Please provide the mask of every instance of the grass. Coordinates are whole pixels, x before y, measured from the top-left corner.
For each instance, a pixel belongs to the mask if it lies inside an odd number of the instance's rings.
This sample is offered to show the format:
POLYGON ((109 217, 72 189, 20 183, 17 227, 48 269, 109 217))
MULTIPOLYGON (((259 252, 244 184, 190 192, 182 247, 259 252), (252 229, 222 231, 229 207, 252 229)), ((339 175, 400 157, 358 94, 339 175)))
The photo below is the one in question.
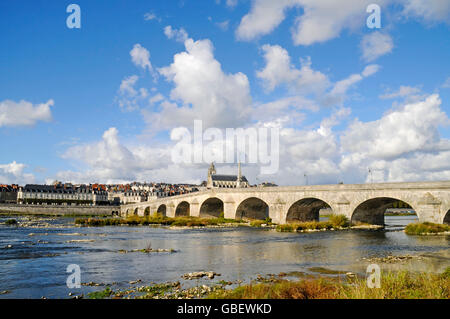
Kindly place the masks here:
POLYGON ((450 231, 450 226, 448 225, 425 222, 423 223, 412 223, 407 225, 405 229, 405 233, 409 235, 416 235, 435 234, 450 231))
POLYGON ((349 226, 349 222, 346 216, 342 215, 331 215, 328 221, 322 221, 320 222, 316 221, 312 221, 295 223, 279 225, 277 227, 277 231, 284 232, 296 232, 306 230, 329 230, 333 228, 345 228, 349 226))
POLYGON ((106 287, 104 290, 100 291, 91 292, 87 294, 88 298, 91 299, 103 299, 107 298, 111 296, 113 292, 110 287, 106 287))
POLYGON ((263 283, 259 284, 251 284, 239 287, 232 290, 222 289, 209 295, 208 298, 217 299, 450 299, 450 267, 442 274, 420 273, 410 273, 406 271, 381 274, 381 288, 368 288, 365 278, 359 279, 344 280, 333 278, 321 278, 303 279, 295 282, 283 280, 272 284, 263 283))
POLYGON ((160 214, 153 214, 155 215, 142 217, 138 216, 132 216, 125 218, 79 218, 75 220, 75 224, 86 226, 92 226, 96 227, 105 226, 111 226, 128 225, 132 226, 143 225, 155 225, 178 226, 185 226, 189 227, 198 226, 208 226, 232 223, 240 223, 243 221, 231 219, 226 219, 222 217, 214 218, 204 218, 183 216, 172 218, 164 216, 160 214))
POLYGON ((272 225, 272 222, 271 218, 268 217, 264 220, 251 220, 250 222, 250 226, 253 227, 257 227, 268 226, 272 225))

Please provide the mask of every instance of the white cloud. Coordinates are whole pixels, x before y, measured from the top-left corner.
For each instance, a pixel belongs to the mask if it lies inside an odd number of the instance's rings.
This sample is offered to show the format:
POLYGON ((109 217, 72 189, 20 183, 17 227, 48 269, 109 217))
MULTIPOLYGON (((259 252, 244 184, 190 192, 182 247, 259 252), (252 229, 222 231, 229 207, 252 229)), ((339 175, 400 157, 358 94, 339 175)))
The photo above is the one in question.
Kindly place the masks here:
MULTIPOLYGON (((283 114, 287 108, 294 107, 299 110, 313 110, 314 106, 302 101, 299 97, 274 101, 272 106, 281 112, 264 115, 255 126, 274 127, 280 127, 280 145, 279 172, 274 175, 259 175, 259 166, 245 165, 243 171, 251 182, 270 180, 282 185, 300 185, 305 183, 304 173, 308 176, 309 184, 346 182, 352 183, 372 180, 367 171, 371 168, 374 182, 390 181, 437 180, 450 179, 450 141, 439 136, 438 128, 443 125, 448 125, 450 121, 441 108, 441 101, 438 95, 431 95, 421 101, 393 108, 379 119, 371 122, 363 122, 356 120, 346 128, 338 130, 333 129, 350 117, 350 108, 339 108, 332 110, 330 115, 317 124, 301 128, 288 127, 290 123, 283 114)), ((109 128, 99 142, 72 147, 63 155, 66 160, 76 160, 86 165, 85 170, 60 172, 56 177, 61 180, 89 182, 117 182, 138 180, 143 181, 198 182, 205 179, 208 163, 176 165, 171 162, 172 141, 159 145, 125 145, 121 143, 116 128, 109 128)), ((220 165, 220 171, 230 173, 236 169, 235 165, 220 165)), ((261 113, 270 108, 263 104, 257 107, 257 112, 261 113)), ((171 131, 176 134, 177 128, 171 131)))
POLYGON ((144 69, 148 69, 151 73, 153 70, 150 60, 150 54, 148 50, 140 45, 141 44, 135 44, 133 48, 130 52, 130 55, 132 59, 132 61, 135 65, 144 69))
POLYGON ((450 77, 448 77, 444 83, 443 83, 441 87, 444 88, 450 88, 450 77))
POLYGON ((361 42, 361 47, 364 61, 371 62, 377 59, 382 56, 391 52, 394 46, 392 38, 388 34, 382 33, 378 31, 375 31, 364 36, 361 42))
MULTIPOLYGON (((286 12, 290 9, 297 7, 302 9, 300 15, 296 16, 294 25, 291 30, 294 44, 307 46, 312 44, 325 42, 338 37, 344 30, 355 31, 365 26, 368 15, 366 11, 367 6, 373 3, 373 0, 297 0, 281 0, 277 1, 267 0, 253 0, 250 11, 242 19, 236 31, 236 37, 240 40, 249 41, 270 33, 285 19, 286 12)), ((408 17, 418 18, 428 22, 450 22, 450 2, 446 0, 380 0, 376 3, 381 6, 383 11, 388 9, 389 5, 401 3, 403 7, 403 14, 408 17)), ((390 44, 386 41, 384 45, 387 53, 390 44)))
POLYGON ((417 17, 422 19, 426 22, 450 22, 450 1, 446 0, 402 0, 404 7, 403 13, 407 16, 417 17))
POLYGON ((380 96, 381 99, 391 99, 408 97, 413 96, 418 96, 418 95, 421 91, 421 89, 417 87, 405 86, 400 86, 400 88, 396 91, 388 93, 386 93, 380 96))
POLYGON ((238 0, 226 0, 226 5, 229 7, 234 7, 238 4, 238 0))
POLYGON ((178 29, 174 29, 169 25, 164 28, 164 34, 170 39, 175 39, 175 41, 183 43, 188 39, 188 33, 182 28, 178 29))
POLYGON ((437 128, 442 125, 448 125, 450 122, 445 113, 440 109, 441 101, 438 95, 434 94, 419 102, 408 104, 396 110, 392 110, 377 121, 368 122, 364 123, 356 120, 348 129, 342 137, 342 145, 345 150, 351 153, 357 153, 374 158, 385 159, 389 159, 396 158, 409 153, 419 151, 432 151, 435 147, 439 145, 440 138, 437 128))
POLYGON ((242 19, 236 33, 237 38, 241 40, 251 40, 263 35, 268 34, 274 30, 285 18, 285 11, 290 7, 296 4, 297 1, 293 0, 281 0, 277 1, 267 0, 254 0, 252 4, 251 11, 246 15, 242 19))
POLYGON ((18 163, 14 161, 8 164, 0 164, 0 183, 7 184, 19 184, 21 185, 29 183, 34 183, 35 179, 33 174, 25 173, 24 170, 27 166, 24 164, 18 163))
POLYGON ((345 100, 347 91, 365 78, 369 77, 379 71, 380 67, 376 64, 372 64, 365 67, 361 74, 353 74, 342 80, 336 82, 333 86, 331 90, 325 97, 322 102, 326 105, 340 104, 345 100))
POLYGON ((217 26, 223 31, 227 31, 229 27, 229 20, 224 20, 226 21, 216 23, 217 26))
POLYGON ((10 100, 5 100, 0 102, 0 127, 5 126, 30 126, 35 124, 40 121, 48 122, 52 120, 51 106, 55 105, 54 104, 54 100, 50 100, 45 103, 42 103, 35 105, 29 102, 22 100, 18 102, 10 100))
POLYGON ((223 71, 221 65, 214 57, 212 43, 208 40, 195 41, 189 38, 185 42, 186 51, 175 55, 173 63, 169 66, 159 69, 159 71, 167 80, 175 85, 170 94, 171 100, 183 103, 180 107, 174 103, 167 101, 161 104, 162 108, 161 113, 145 113, 147 119, 151 119, 155 127, 164 127, 169 128, 182 125, 192 125, 194 119, 202 119, 205 127, 234 127, 246 124, 250 116, 251 100, 248 77, 240 72, 233 74, 228 74, 223 71))
POLYGON ((147 13, 145 13, 144 16, 144 20, 147 21, 156 20, 160 21, 160 19, 156 16, 157 15, 151 12, 147 13))
MULTIPOLYGON (((251 40, 263 35, 269 34, 284 20, 286 11, 294 7, 301 7, 303 14, 296 17, 295 25, 292 30, 292 36, 295 45, 309 45, 320 42, 325 42, 338 36, 345 29, 353 30, 365 24, 366 8, 373 1, 367 0, 324 0, 320 1, 312 0, 284 0, 280 1, 262 0, 254 0, 250 12, 243 17, 236 32, 238 39, 243 40, 251 40)), ((378 1, 381 6, 387 1, 378 1)))
POLYGON ((125 77, 121 82, 116 100, 123 111, 132 111, 138 109, 141 101, 145 100, 148 96, 148 91, 146 88, 142 88, 136 89, 135 86, 139 78, 137 75, 131 75, 133 76, 125 77))
POLYGON ((329 84, 328 77, 319 71, 316 71, 311 68, 311 60, 309 57, 301 61, 301 68, 297 69, 294 65, 291 64, 291 59, 287 51, 279 45, 269 45, 267 44, 262 46, 264 57, 266 64, 263 70, 257 71, 257 77, 263 80, 268 90, 272 90, 280 84, 287 84, 296 91, 302 93, 321 93, 329 84))

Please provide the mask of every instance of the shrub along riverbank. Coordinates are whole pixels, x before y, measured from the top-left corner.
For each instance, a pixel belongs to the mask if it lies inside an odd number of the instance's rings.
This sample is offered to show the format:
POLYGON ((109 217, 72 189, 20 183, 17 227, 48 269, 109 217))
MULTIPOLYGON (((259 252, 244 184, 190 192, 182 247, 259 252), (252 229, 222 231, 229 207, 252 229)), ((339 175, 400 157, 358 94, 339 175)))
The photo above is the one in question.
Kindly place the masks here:
POLYGON ((226 219, 222 217, 214 218, 182 217, 177 217, 173 218, 164 216, 159 214, 153 214, 155 215, 142 217, 136 216, 132 216, 125 218, 77 218, 74 223, 83 226, 93 226, 97 227, 102 226, 111 226, 128 225, 132 226, 143 225, 153 225, 176 226, 185 226, 189 227, 200 226, 214 226, 224 224, 239 224, 243 222, 242 220, 226 219))
POLYGON ((355 278, 346 280, 331 278, 323 278, 305 279, 295 282, 283 280, 273 283, 265 283, 245 285, 231 290, 225 289, 218 290, 210 294, 207 298, 216 299, 450 299, 450 268, 449 266, 443 274, 421 273, 412 273, 405 271, 394 273, 382 273, 380 282, 381 288, 369 288, 365 278, 355 278))
MULTIPOLYGON (((75 220, 75 224, 83 226, 92 226, 96 227, 105 226, 113 226, 128 225, 132 226, 143 225, 184 226, 191 227, 197 226, 201 227, 210 226, 214 226, 226 224, 241 224, 253 227, 275 227, 269 218, 265 220, 255 220, 247 221, 243 220, 227 219, 223 217, 211 218, 204 218, 184 216, 172 218, 158 214, 153 214, 155 215, 142 217, 138 216, 132 216, 125 218, 79 218, 75 220)), ((319 222, 315 221, 291 224, 279 225, 275 228, 282 232, 292 232, 306 230, 321 230, 340 229, 349 227, 349 221, 344 215, 332 215, 328 221, 319 222)))
POLYGON ((441 233, 450 232, 450 225, 441 224, 437 224, 428 222, 423 222, 425 223, 412 223, 407 225, 405 229, 405 233, 409 235, 418 235, 437 234, 441 233))
POLYGON ((331 215, 327 221, 323 221, 319 222, 317 221, 313 221, 294 223, 278 225, 276 229, 281 232, 297 232, 311 230, 326 230, 348 228, 350 224, 346 216, 342 215, 331 215))

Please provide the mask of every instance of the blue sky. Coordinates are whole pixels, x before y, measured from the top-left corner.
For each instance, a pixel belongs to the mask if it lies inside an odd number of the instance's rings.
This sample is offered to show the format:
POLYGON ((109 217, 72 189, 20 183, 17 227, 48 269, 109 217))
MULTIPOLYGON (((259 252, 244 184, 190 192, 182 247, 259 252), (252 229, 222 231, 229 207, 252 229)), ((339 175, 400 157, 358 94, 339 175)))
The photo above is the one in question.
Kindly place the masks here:
MULTIPOLYGON (((380 0, 382 29, 368 29, 366 6, 376 1, 344 0, 338 6, 332 1, 286 0, 275 3, 267 0, 177 1, 16 1, 0 2, 0 183, 45 183, 56 179, 75 182, 121 182, 134 181, 201 182, 205 177, 208 162, 182 166, 172 162, 170 154, 175 142, 170 138, 171 131, 182 126, 191 127, 194 119, 202 119, 205 127, 233 127, 278 126, 281 134, 278 172, 270 175, 260 175, 258 165, 244 165, 244 172, 253 183, 265 180, 285 185, 303 184, 307 173, 310 183, 422 180, 450 179, 449 101, 450 97, 450 4, 445 0, 380 0), (81 7, 81 29, 68 29, 66 8, 72 2, 81 7)), ((217 165, 220 172, 234 172, 236 165, 217 165)))

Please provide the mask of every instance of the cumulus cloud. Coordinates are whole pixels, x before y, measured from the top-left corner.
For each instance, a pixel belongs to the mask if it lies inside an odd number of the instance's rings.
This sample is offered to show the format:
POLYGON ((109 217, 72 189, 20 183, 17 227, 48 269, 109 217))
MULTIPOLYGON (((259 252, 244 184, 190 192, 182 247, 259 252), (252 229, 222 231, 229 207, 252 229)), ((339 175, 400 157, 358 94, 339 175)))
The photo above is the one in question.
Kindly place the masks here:
POLYGON ((10 100, 5 100, 0 102, 0 127, 7 126, 31 126, 35 124, 39 121, 48 122, 52 120, 51 108, 54 104, 54 100, 50 100, 45 103, 42 103, 34 105, 30 102, 22 100, 18 102, 10 100))
POLYGON ((382 33, 378 31, 375 31, 364 36, 361 42, 362 58, 367 62, 371 62, 377 59, 382 56, 391 52, 394 46, 392 38, 388 34, 382 33))
MULTIPOLYGON (((342 0, 338 1, 332 0, 282 0, 278 1, 266 0, 253 0, 250 11, 241 20, 236 32, 236 37, 240 40, 249 41, 270 33, 284 20, 288 10, 297 7, 302 9, 295 19, 294 25, 291 30, 294 44, 307 46, 316 43, 321 43, 336 38, 345 30, 354 31, 364 26, 367 18, 366 7, 374 1, 370 0, 342 0)), ((403 4, 402 12, 404 16, 420 19, 426 22, 450 22, 450 2, 446 0, 381 0, 376 3, 385 8, 392 4, 403 4)), ((383 54, 390 52, 388 38, 377 40, 383 42, 385 52, 383 54)), ((369 55, 368 59, 373 58, 373 56, 369 55)))
MULTIPOLYGON (((294 7, 301 7, 303 11, 302 15, 296 17, 294 26, 292 29, 292 37, 295 45, 309 45, 320 42, 324 42, 339 36, 343 29, 348 29, 352 30, 365 24, 366 6, 372 2, 369 0, 343 0, 339 1, 329 0, 318 1, 314 0, 284 0, 280 1, 262 0, 254 0, 250 12, 243 17, 236 32, 238 39, 243 40, 251 40, 271 32, 284 20, 286 11, 294 7)), ((386 1, 381 1, 380 6, 386 1)))
POLYGON ((27 166, 24 164, 18 163, 14 161, 8 164, 0 164, 0 183, 7 184, 19 184, 21 185, 29 183, 33 183, 35 180, 34 175, 29 173, 25 173, 24 170, 27 166))
MULTIPOLYGON (((301 128, 289 126, 289 121, 282 114, 269 116, 257 123, 256 127, 278 127, 280 131, 280 146, 279 171, 273 175, 260 175, 258 165, 244 165, 244 174, 253 182, 265 180, 273 181, 281 185, 300 185, 305 183, 305 173, 310 184, 339 182, 352 183, 372 180, 376 182, 387 181, 439 180, 450 178, 450 140, 443 138, 439 135, 439 127, 449 124, 449 119, 441 108, 442 104, 439 95, 433 94, 420 101, 392 108, 378 120, 366 122, 355 120, 346 128, 339 130, 334 128, 350 118, 351 112, 349 108, 336 108, 318 124, 314 124, 301 128), (373 173, 369 178, 368 167, 373 173)), ((111 128, 103 134, 102 139, 98 142, 70 147, 64 155, 67 160, 77 160, 86 165, 86 170, 60 172, 56 178, 63 180, 91 182, 96 181, 106 182, 163 180, 173 182, 198 182, 205 179, 208 163, 192 164, 174 164, 171 160, 173 141, 157 146, 141 145, 124 145, 120 140, 116 128, 111 128)), ((302 102, 293 100, 273 101, 281 112, 291 105, 296 105, 300 110, 302 102)), ((237 165, 224 165, 219 165, 220 172, 233 173, 237 165)), ((172 137, 180 133, 183 128, 172 129, 172 137)), ((203 150, 218 146, 204 143, 203 150)), ((261 105, 257 112, 263 112, 265 106, 261 105)))
POLYGON ((357 153, 374 158, 389 159, 395 158, 412 152, 421 151, 433 151, 435 147, 439 146, 440 139, 438 129, 439 126, 449 124, 449 120, 446 114, 440 108, 442 102, 438 95, 434 94, 419 102, 408 104, 396 110, 392 110, 377 121, 368 122, 364 123, 356 120, 349 128, 342 137, 342 145, 345 150, 351 153, 357 153))
POLYGON ((200 40, 186 39, 185 44, 186 51, 176 54, 171 65, 158 70, 169 82, 175 84, 169 96, 175 102, 165 101, 161 104, 162 109, 160 113, 145 113, 147 119, 151 118, 155 127, 169 128, 181 125, 192 125, 194 119, 202 119, 205 127, 233 127, 244 125, 249 118, 252 104, 248 79, 246 75, 240 72, 233 74, 228 74, 223 71, 221 65, 214 57, 212 43, 208 40, 200 40))
POLYGON ((311 68, 311 60, 308 56, 306 59, 301 60, 301 68, 297 69, 294 65, 291 64, 291 59, 287 51, 279 45, 269 45, 267 44, 262 46, 262 50, 264 53, 264 57, 266 64, 262 70, 257 71, 257 77, 263 80, 267 89, 272 90, 279 85, 286 84, 298 92, 305 93, 320 93, 329 85, 327 76, 319 71, 316 71, 311 68))

